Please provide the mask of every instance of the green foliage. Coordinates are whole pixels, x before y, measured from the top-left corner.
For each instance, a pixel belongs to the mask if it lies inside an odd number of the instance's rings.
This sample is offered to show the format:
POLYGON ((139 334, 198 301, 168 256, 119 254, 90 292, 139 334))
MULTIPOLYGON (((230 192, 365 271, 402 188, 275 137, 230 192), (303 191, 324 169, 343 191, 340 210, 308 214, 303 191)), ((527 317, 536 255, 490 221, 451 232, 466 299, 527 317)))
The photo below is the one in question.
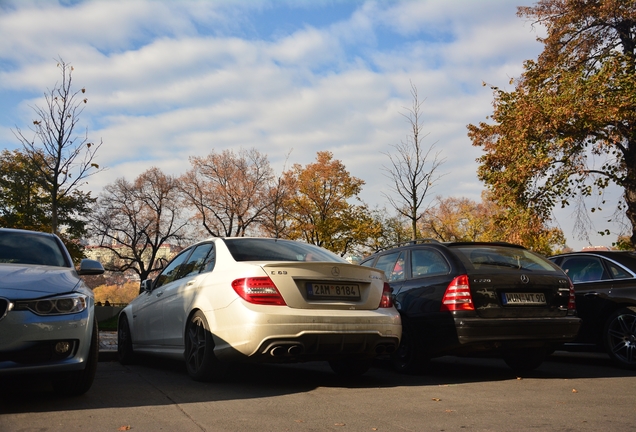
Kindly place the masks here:
MULTIPOLYGON (((24 152, 17 150, 12 151, 4 150, 0 155, 0 225, 6 227, 48 232, 53 232, 51 204, 50 197, 42 186, 45 181, 39 168, 31 157, 27 156, 24 152)), ((91 206, 95 200, 87 193, 75 190, 61 198, 58 203, 58 220, 62 229, 58 234, 69 250, 75 262, 79 262, 83 256, 83 248, 80 241, 86 235, 86 223, 85 218, 90 212, 91 206)), ((44 157, 40 154, 36 161, 44 157)))

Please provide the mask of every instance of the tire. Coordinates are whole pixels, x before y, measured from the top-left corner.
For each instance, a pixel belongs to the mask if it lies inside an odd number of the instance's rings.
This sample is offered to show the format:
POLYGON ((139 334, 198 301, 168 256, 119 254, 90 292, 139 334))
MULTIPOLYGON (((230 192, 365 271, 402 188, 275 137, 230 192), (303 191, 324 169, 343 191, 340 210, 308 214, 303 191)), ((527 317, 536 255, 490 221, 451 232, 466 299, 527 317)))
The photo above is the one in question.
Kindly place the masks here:
POLYGON ((118 359, 121 364, 124 365, 134 364, 136 359, 133 349, 132 338, 128 320, 126 315, 123 313, 118 323, 117 332, 117 347, 118 359))
POLYGON ((417 339, 407 327, 403 327, 402 338, 398 348, 395 352, 391 354, 391 362, 394 370, 403 374, 416 375, 423 374, 430 360, 428 357, 423 351, 419 343, 417 343, 417 339))
POLYGON ((613 363, 620 367, 630 369, 636 369, 636 307, 626 307, 617 311, 608 318, 604 330, 604 342, 605 348, 613 363))
POLYGON ((359 377, 366 373, 369 369, 373 359, 365 358, 357 358, 347 358, 329 361, 329 364, 331 368, 337 375, 345 377, 359 377))
POLYGON ((214 342, 205 315, 200 311, 196 311, 190 318, 186 329, 185 338, 185 349, 184 353, 187 371, 191 378, 196 381, 201 381, 220 380, 227 376, 228 366, 217 359, 214 353, 214 342))
POLYGON ((529 348, 516 350, 504 355, 504 360, 507 365, 516 372, 529 372, 534 370, 542 364, 547 356, 547 349, 545 348, 529 348))
POLYGON ((78 396, 87 392, 92 385, 96 374, 99 353, 98 330, 96 319, 94 319, 93 329, 88 356, 85 367, 83 370, 66 373, 61 376, 57 379, 53 381, 53 388, 56 393, 62 396, 78 396))

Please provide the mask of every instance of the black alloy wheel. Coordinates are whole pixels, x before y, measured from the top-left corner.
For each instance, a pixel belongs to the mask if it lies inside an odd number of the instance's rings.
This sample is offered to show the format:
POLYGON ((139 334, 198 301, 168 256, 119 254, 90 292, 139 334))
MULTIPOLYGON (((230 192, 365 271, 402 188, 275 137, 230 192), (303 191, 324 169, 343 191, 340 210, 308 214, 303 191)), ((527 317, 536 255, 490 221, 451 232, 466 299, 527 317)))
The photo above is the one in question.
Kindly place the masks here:
POLYGON ((214 354, 214 342, 205 315, 200 311, 196 311, 191 317, 188 323, 185 336, 185 358, 187 371, 191 378, 197 381, 201 381, 218 380, 226 376, 227 369, 227 365, 219 361, 214 354))
POLYGON ((132 337, 127 317, 125 314, 122 314, 118 324, 117 332, 118 340, 117 344, 118 360, 123 365, 133 364, 135 361, 135 357, 132 342, 132 337))
POLYGON ((606 350, 614 363, 622 368, 636 369, 636 307, 627 307, 619 310, 609 317, 606 324, 604 333, 606 350))

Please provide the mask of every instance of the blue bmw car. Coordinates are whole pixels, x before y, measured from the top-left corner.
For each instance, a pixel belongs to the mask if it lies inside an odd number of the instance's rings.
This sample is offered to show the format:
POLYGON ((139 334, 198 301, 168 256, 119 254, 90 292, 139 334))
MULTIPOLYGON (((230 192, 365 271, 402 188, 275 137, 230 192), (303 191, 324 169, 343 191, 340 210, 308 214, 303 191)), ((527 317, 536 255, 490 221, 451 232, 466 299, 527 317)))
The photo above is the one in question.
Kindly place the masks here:
POLYGON ((22 374, 43 374, 50 379, 56 392, 66 395, 77 395, 85 393, 92 385, 98 361, 98 330, 95 318, 93 293, 78 276, 100 274, 105 271, 99 262, 91 260, 82 260, 79 269, 75 269, 70 255, 61 240, 54 234, 23 230, 0 228, 0 376, 12 376, 22 374))

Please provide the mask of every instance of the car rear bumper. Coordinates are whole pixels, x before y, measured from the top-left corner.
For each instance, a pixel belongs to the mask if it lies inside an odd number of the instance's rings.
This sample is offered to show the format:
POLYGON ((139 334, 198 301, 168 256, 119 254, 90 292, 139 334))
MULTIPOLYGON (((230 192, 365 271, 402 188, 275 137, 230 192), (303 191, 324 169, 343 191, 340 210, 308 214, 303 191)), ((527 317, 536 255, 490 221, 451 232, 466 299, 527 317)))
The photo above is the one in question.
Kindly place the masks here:
MULTIPOLYGON (((216 328, 210 323, 215 340, 215 353, 220 360, 230 360, 239 357, 260 362, 292 362, 335 359, 350 356, 371 357, 395 351, 399 345, 402 329, 400 317, 395 309, 380 309, 369 311, 339 311, 335 315, 333 311, 297 310, 283 308, 281 314, 271 313, 265 314, 259 313, 251 314, 250 320, 241 320, 242 325, 236 327, 221 325, 216 328)), ((230 322, 216 311, 215 315, 218 324, 230 322)))
POLYGON ((562 343, 572 341, 577 335, 581 321, 579 317, 541 318, 499 318, 495 319, 473 318, 465 318, 455 317, 455 326, 460 344, 469 344, 481 342, 512 341, 543 341, 551 343, 562 343))
POLYGON ((0 323, 0 375, 6 374, 74 371, 84 369, 89 354, 94 316, 86 310, 78 314, 42 317, 27 311, 12 311, 0 323), (55 348, 58 343, 68 344, 68 351, 61 352, 55 348))

